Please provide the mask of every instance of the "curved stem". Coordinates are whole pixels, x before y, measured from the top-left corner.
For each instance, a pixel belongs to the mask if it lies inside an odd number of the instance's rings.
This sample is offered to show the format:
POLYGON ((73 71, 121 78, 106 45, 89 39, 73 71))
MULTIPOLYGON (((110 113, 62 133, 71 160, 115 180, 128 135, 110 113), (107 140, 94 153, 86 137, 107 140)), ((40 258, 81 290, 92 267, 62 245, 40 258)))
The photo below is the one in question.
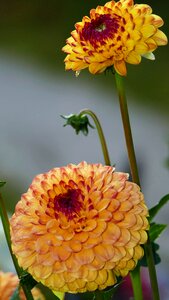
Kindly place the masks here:
POLYGON ((105 164, 107 165, 111 165, 111 164, 110 160, 107 146, 103 131, 100 123, 99 120, 94 112, 88 109, 83 109, 85 110, 80 111, 79 115, 81 116, 84 115, 89 115, 93 120, 96 126, 100 141, 102 147, 102 151, 104 156, 105 164))
MULTIPOLYGON (((129 116, 127 103, 125 93, 124 85, 122 76, 116 73, 115 76, 117 89, 118 91, 120 106, 123 125, 128 154, 128 155, 132 177, 133 182, 137 183, 140 187, 140 181, 138 171, 134 146, 131 129, 129 116)), ((152 289, 153 297, 154 300, 158 300, 160 299, 157 280, 156 271, 153 256, 152 248, 151 243, 149 239, 149 234, 147 243, 144 247, 148 266, 151 285, 152 289)), ((135 280, 132 280, 133 284, 133 290, 135 290, 135 280)), ((135 300, 140 299, 142 298, 135 298, 135 300)), ((141 283, 141 279, 140 277, 140 281, 141 283)), ((138 282, 138 277, 137 280, 138 282)))
MULTIPOLYGON (((11 256, 16 270, 16 272, 19 278, 21 278, 22 270, 19 266, 16 258, 12 251, 11 245, 10 232, 10 227, 7 213, 3 199, 1 193, 0 196, 0 214, 3 227, 6 239, 11 256)), ((27 288, 26 284, 22 284, 22 287, 23 289, 27 300, 34 300, 31 291, 27 288)))

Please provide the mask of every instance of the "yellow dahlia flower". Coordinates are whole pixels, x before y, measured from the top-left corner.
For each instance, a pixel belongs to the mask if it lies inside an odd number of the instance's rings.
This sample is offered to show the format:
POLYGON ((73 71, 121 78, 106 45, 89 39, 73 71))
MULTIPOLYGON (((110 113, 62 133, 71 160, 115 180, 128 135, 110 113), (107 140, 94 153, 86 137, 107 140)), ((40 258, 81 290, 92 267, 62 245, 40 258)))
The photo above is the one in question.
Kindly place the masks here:
POLYGON ((10 221, 11 229, 12 249, 18 260, 20 266, 27 270, 36 280, 40 281, 54 291, 78 293, 77 292, 93 291, 97 289, 103 289, 116 283, 116 276, 125 276, 136 266, 137 262, 143 255, 143 250, 140 244, 146 243, 148 224, 147 217, 148 211, 139 187, 134 183, 128 181, 128 174, 115 172, 113 167, 82 162, 77 165, 70 164, 65 167, 55 168, 47 173, 38 175, 33 181, 27 193, 23 194, 10 221))
POLYGON ((116 2, 114 1, 107 2, 104 6, 98 6, 97 8, 90 11, 90 18, 86 16, 81 20, 83 21, 75 24, 75 29, 67 40, 67 45, 63 47, 63 51, 68 54, 65 59, 66 71, 71 69, 79 73, 81 69, 89 68, 90 73, 94 74, 103 72, 108 67, 113 66, 118 73, 123 76, 127 74, 126 63, 135 64, 139 64, 141 61, 141 56, 151 59, 155 58, 152 52, 159 46, 167 44, 167 36, 159 29, 163 24, 163 20, 159 16, 152 14, 152 10, 150 6, 146 4, 134 4, 134 0, 121 0, 116 2))
MULTIPOLYGON (((9 272, 5 273, 1 271, 0 272, 0 300, 10 300, 13 294, 19 283, 18 276, 13 273, 9 272)), ((45 300, 44 296, 42 294, 39 289, 35 287, 36 288, 33 288, 32 292, 34 299, 35 300, 45 300)), ((20 295, 20 300, 26 300, 26 298, 24 294, 22 288, 20 291, 19 297, 20 295)))

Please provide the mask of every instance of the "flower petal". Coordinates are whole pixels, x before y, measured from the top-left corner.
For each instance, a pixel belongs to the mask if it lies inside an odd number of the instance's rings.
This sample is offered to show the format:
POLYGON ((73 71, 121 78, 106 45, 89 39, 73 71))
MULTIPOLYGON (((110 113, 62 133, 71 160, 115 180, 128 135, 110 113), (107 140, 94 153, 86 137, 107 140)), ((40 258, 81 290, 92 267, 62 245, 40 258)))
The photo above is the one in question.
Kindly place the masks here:
POLYGON ((125 64, 124 60, 120 60, 122 61, 115 61, 114 63, 114 67, 117 73, 118 73, 123 76, 126 76, 127 74, 126 64, 125 64))

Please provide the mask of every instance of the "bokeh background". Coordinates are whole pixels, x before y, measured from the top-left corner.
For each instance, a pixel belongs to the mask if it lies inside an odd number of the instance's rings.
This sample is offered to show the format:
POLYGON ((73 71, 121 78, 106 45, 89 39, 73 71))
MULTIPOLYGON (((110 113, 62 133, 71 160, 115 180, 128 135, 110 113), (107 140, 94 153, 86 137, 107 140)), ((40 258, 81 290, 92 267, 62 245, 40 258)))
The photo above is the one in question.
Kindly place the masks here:
MULTIPOLYGON (((83 160, 90 162, 103 162, 101 150, 95 130, 91 130, 88 137, 76 136, 71 128, 63 128, 63 121, 60 117, 61 114, 77 113, 83 108, 88 107, 96 112, 102 123, 107 141, 112 162, 118 171, 129 171, 125 145, 113 75, 111 73, 93 76, 86 71, 82 72, 78 78, 71 72, 65 72, 63 62, 65 55, 61 50, 74 27, 74 24, 84 16, 89 14, 90 9, 99 5, 104 5, 106 1, 84 1, 28 0, 0 0, 0 179, 7 182, 3 192, 9 215, 13 213, 16 202, 20 199, 21 194, 26 191, 34 176, 39 173, 45 172, 54 167, 79 162, 83 160)), ((135 145, 143 189, 147 203, 149 207, 157 203, 163 196, 169 192, 169 170, 167 164, 169 153, 169 46, 159 47, 155 52, 156 61, 150 61, 143 59, 141 64, 137 66, 128 66, 128 74, 125 81, 135 145)), ((169 233, 168 228, 159 239, 162 262, 157 268, 161 291, 161 300, 169 299, 168 281, 169 275, 169 257, 168 250, 169 242, 168 237, 169 233)), ((169 2, 165 0, 158 1, 156 0, 142 1, 152 6, 154 13, 159 15, 164 19, 165 23, 162 29, 169 37, 169 20, 168 16, 169 8, 169 2)), ((0 268, 8 271, 13 269, 1 229, 0 242, 0 268)), ((161 223, 168 223, 169 205, 160 212, 156 220, 161 223)))

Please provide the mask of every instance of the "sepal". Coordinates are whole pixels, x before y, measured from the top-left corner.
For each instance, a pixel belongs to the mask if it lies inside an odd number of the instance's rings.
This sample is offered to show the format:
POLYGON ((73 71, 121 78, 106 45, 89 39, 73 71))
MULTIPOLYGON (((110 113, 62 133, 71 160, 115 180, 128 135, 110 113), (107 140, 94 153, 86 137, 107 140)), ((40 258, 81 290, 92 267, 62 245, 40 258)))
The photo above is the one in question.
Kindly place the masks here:
POLYGON ((0 187, 2 187, 7 183, 5 181, 0 181, 0 187))
POLYGON ((93 128, 94 128, 94 126, 90 124, 88 117, 85 115, 79 115, 71 114, 67 116, 61 115, 62 118, 66 120, 66 123, 62 126, 66 127, 64 126, 71 125, 75 130, 77 135, 80 131, 86 136, 88 135, 88 127, 93 128))

